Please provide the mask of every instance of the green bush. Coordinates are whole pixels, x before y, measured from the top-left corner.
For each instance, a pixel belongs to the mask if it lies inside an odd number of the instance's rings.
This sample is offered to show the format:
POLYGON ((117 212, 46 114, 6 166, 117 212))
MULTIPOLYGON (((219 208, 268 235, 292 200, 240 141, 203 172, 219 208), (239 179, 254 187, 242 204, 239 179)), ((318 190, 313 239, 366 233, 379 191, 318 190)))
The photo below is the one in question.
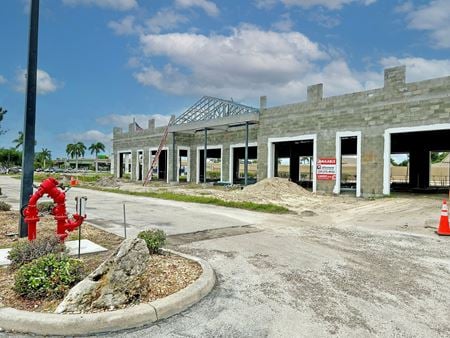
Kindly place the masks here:
POLYGON ((37 208, 39 212, 44 213, 52 213, 53 208, 55 207, 55 203, 50 201, 46 202, 41 202, 37 204, 37 208))
POLYGON ((15 276, 14 290, 23 297, 31 299, 46 298, 54 299, 63 297, 68 290, 75 284, 81 280, 83 275, 83 265, 82 261, 59 254, 49 254, 22 266, 17 272, 15 276))
POLYGON ((3 201, 0 201, 0 211, 10 211, 11 207, 11 205, 3 201))
POLYGON ((38 258, 46 255, 51 253, 55 254, 60 253, 64 253, 66 249, 65 245, 60 240, 57 236, 46 236, 40 237, 32 241, 24 240, 19 241, 14 244, 8 254, 8 258, 11 262, 11 268, 15 269, 38 258))
POLYGON ((154 229, 156 230, 148 230, 142 231, 138 234, 138 238, 142 239, 145 241, 151 255, 152 254, 158 253, 161 248, 166 242, 166 235, 164 231, 154 229))
POLYGON ((207 174, 207 178, 213 180, 220 180, 221 176, 221 172, 219 171, 208 171, 207 174))

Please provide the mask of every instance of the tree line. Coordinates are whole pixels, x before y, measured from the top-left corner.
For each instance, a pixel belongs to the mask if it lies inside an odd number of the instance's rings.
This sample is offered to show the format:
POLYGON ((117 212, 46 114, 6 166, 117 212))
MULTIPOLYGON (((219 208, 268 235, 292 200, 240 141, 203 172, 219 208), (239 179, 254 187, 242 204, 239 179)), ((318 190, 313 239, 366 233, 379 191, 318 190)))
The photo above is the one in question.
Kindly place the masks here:
MULTIPOLYGON (((5 148, 0 148, 0 164, 5 165, 9 167, 14 166, 20 166, 22 162, 22 153, 21 149, 24 143, 24 133, 20 130, 18 133, 18 137, 12 141, 14 147, 9 149, 5 148)), ((78 169, 78 160, 80 157, 84 157, 86 149, 88 149, 91 154, 95 154, 95 170, 98 171, 98 154, 105 151, 105 145, 100 142, 93 143, 87 148, 84 143, 80 142, 73 143, 67 144, 66 151, 67 156, 76 160, 76 169, 78 169)), ((51 151, 46 148, 42 148, 41 151, 35 153, 35 159, 34 164, 35 168, 47 168, 53 166, 51 151)), ((0 135, 6 133, 6 130, 2 129, 1 124, 7 111, 5 108, 0 107, 0 135)))

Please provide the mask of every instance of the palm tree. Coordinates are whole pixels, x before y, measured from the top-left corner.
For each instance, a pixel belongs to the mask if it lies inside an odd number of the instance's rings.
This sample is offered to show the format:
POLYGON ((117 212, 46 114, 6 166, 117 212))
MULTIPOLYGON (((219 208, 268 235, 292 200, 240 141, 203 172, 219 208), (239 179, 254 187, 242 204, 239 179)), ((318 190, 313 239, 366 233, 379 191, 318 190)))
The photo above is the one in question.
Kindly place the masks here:
POLYGON ((18 134, 19 135, 16 139, 15 138, 12 142, 16 144, 15 146, 15 150, 16 149, 20 148, 23 144, 24 142, 24 133, 21 131, 19 131, 18 134))
POLYGON ((105 150, 105 146, 103 143, 99 142, 95 143, 94 143, 88 148, 91 152, 91 154, 94 154, 95 152, 95 171, 98 172, 98 153, 102 151, 103 153, 105 150))
MULTIPOLYGON (((21 131, 18 132, 18 137, 12 141, 12 142, 16 144, 15 149, 19 149, 18 148, 23 146, 24 142, 24 133, 21 131)), ((34 142, 34 145, 36 145, 36 139, 34 142)))
POLYGON ((47 160, 51 161, 51 151, 46 148, 42 148, 41 152, 40 153, 41 158, 43 161, 43 165, 45 169, 46 167, 46 162, 47 160))
MULTIPOLYGON (((3 119, 5 113, 6 115, 7 111, 8 110, 6 110, 1 107, 0 108, 0 123, 3 119)), ((7 131, 5 131, 0 128, 0 135, 5 133, 7 131)))
POLYGON ((76 170, 78 170, 78 159, 79 157, 83 157, 85 153, 86 147, 82 142, 78 142, 74 144, 68 144, 66 147, 66 152, 69 157, 74 158, 75 156, 76 164, 76 170))

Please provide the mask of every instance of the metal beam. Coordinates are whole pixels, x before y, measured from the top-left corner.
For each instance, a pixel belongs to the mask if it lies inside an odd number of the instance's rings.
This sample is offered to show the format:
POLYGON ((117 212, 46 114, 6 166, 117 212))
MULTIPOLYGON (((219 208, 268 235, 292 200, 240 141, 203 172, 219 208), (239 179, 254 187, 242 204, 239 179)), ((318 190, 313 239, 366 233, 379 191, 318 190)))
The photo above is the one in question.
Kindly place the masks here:
POLYGON ((217 118, 216 119, 204 120, 174 125, 169 126, 169 132, 197 131, 199 130, 203 131, 204 128, 217 128, 222 126, 225 127, 230 127, 241 126, 245 125, 246 120, 251 124, 259 122, 259 113, 245 113, 247 114, 229 116, 217 118))
POLYGON ((206 96, 204 96, 174 121, 170 126, 177 126, 191 123, 217 119, 248 114, 253 114, 255 113, 259 115, 259 110, 256 108, 237 103, 227 100, 206 96))
MULTIPOLYGON (((39 0, 32 0, 31 5, 29 33, 28 65, 27 74, 27 86, 26 105, 24 117, 24 142, 23 147, 22 170, 20 201, 20 207, 22 208, 27 205, 29 198, 33 193, 34 156, 35 138, 36 104, 37 80, 38 41, 39 11, 39 0)), ((27 225, 21 215, 19 227, 19 237, 25 237, 28 235, 27 225)))

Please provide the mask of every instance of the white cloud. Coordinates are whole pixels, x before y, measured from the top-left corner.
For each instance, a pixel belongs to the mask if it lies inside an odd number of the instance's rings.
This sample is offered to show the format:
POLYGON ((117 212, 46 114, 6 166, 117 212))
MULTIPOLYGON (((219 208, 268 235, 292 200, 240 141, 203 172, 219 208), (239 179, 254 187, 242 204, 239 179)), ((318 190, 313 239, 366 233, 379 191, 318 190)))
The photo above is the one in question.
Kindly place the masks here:
POLYGON ((130 10, 138 7, 138 3, 137 0, 62 0, 64 4, 74 6, 78 5, 97 6, 101 8, 113 9, 123 11, 130 10))
POLYGON ((139 32, 139 28, 135 26, 135 18, 132 16, 127 16, 122 19, 123 20, 117 21, 111 21, 108 23, 108 27, 112 29, 117 35, 131 35, 135 34, 139 32))
POLYGON ((29 14, 31 10, 31 0, 21 0, 23 4, 23 10, 25 14, 29 14))
POLYGON ((155 15, 146 21, 147 27, 150 33, 157 33, 178 27, 179 24, 185 23, 189 21, 188 18, 178 13, 171 9, 163 9, 158 11, 155 15))
POLYGON ((411 5, 406 11, 410 10, 407 15, 408 27, 412 29, 428 31, 435 47, 440 48, 450 48, 450 1, 446 0, 434 0, 428 4, 414 9, 411 5))
POLYGON ((332 49, 326 49, 299 32, 284 32, 266 31, 252 25, 243 25, 226 35, 207 35, 188 33, 150 34, 140 34, 141 54, 134 75, 135 79, 144 86, 153 87, 164 92, 180 95, 208 95, 220 97, 231 97, 242 102, 255 101, 261 95, 270 95, 272 103, 281 103, 301 101, 305 98, 307 86, 318 83, 324 83, 324 96, 330 96, 383 87, 383 68, 403 64, 407 65, 407 74, 409 81, 414 81, 443 76, 450 72, 450 60, 429 60, 417 58, 400 58, 392 57, 379 60, 377 64, 378 71, 368 71, 351 69, 346 61, 343 53, 332 49), (156 57, 167 58, 166 64, 161 66, 150 62, 156 57))
POLYGON ((136 23, 136 17, 129 15, 118 21, 110 21, 107 26, 112 29, 117 35, 126 35, 141 34, 145 32, 154 33, 159 33, 176 28, 183 23, 189 22, 188 18, 178 13, 172 9, 166 8, 159 11, 152 17, 146 20, 144 25, 136 23))
POLYGON ((315 69, 314 61, 324 61, 328 55, 315 43, 299 32, 282 33, 261 30, 257 27, 246 25, 232 31, 230 35, 215 35, 207 36, 198 34, 180 33, 165 34, 159 35, 151 34, 141 35, 141 45, 144 57, 161 56, 166 56, 170 60, 163 68, 156 68, 151 65, 142 68, 133 74, 139 83, 173 93, 183 95, 187 93, 240 97, 259 95, 264 88, 281 86, 290 87, 292 83, 315 69))
POLYGON ((169 116, 158 114, 149 115, 145 114, 127 114, 123 115, 117 114, 108 114, 110 115, 103 116, 96 119, 96 122, 101 125, 113 127, 119 127, 127 129, 129 124, 133 122, 133 118, 142 128, 146 129, 148 125, 148 120, 155 119, 155 126, 163 126, 167 125, 171 117, 169 116))
POLYGON ((82 132, 68 132, 62 133, 57 135, 57 138, 61 141, 66 143, 70 143, 83 142, 88 148, 91 143, 101 142, 105 144, 106 148, 110 148, 111 144, 112 137, 112 133, 107 134, 97 130, 90 130, 82 132))
POLYGON ((410 1, 407 1, 395 7, 394 11, 397 13, 407 13, 411 12, 414 8, 414 4, 410 1))
POLYGON ((275 22, 272 26, 275 30, 283 32, 287 32, 291 31, 294 25, 294 23, 291 19, 289 13, 286 13, 282 15, 279 21, 275 22))
POLYGON ((218 16, 219 14, 219 10, 217 6, 214 2, 207 0, 175 0, 175 4, 179 7, 184 8, 198 7, 202 9, 210 16, 218 16))
POLYGON ((7 81, 5 77, 1 75, 0 76, 0 85, 5 84, 7 81))
POLYGON ((279 0, 254 0, 255 6, 260 9, 269 9, 271 8, 278 3, 279 0))
MULTIPOLYGON (((61 83, 54 79, 46 72, 42 70, 38 69, 37 72, 37 94, 43 95, 54 92, 58 89, 62 87, 61 83)), ((15 89, 20 92, 25 92, 26 88, 26 70, 18 70, 16 77, 16 82, 15 89)))
POLYGON ((439 77, 450 76, 450 59, 443 60, 431 59, 427 59, 416 57, 400 58, 392 57, 387 58, 383 58, 380 63, 385 68, 402 65, 406 65, 406 77, 408 82, 412 82, 430 79, 439 77))
POLYGON ((273 7, 276 3, 280 2, 287 6, 298 6, 304 8, 309 8, 313 7, 320 6, 333 10, 341 9, 345 5, 353 3, 361 4, 367 6, 372 4, 376 2, 376 0, 255 0, 256 7, 264 9, 269 9, 273 7))
POLYGON ((321 26, 328 28, 332 28, 338 26, 340 23, 340 18, 338 17, 325 14, 324 11, 321 10, 313 12, 309 17, 309 20, 318 24, 321 26))
POLYGON ((139 56, 133 56, 129 58, 127 63, 126 66, 130 68, 137 68, 142 66, 142 62, 139 56))

